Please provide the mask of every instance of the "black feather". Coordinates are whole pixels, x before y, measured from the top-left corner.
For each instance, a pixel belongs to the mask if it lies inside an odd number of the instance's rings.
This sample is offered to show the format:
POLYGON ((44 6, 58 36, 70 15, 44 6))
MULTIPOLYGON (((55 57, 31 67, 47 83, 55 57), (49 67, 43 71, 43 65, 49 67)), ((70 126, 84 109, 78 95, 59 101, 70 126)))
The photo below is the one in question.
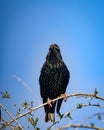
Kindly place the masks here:
MULTIPOLYGON (((40 90, 41 97, 43 98, 43 103, 47 102, 47 98, 52 99, 56 98, 62 94, 64 94, 66 90, 69 80, 70 76, 70 74, 67 68, 67 67, 64 62, 61 55, 59 46, 55 44, 52 44, 49 49, 49 51, 46 57, 46 60, 41 70, 41 73, 39 78, 40 90)), ((46 115, 46 123, 49 120, 53 121, 51 122, 55 122, 48 118, 48 113, 53 113, 54 115, 56 103, 55 101, 52 105, 52 107, 47 106, 49 105, 44 106, 45 111, 46 115)), ((62 104, 62 100, 59 100, 57 103, 57 114, 60 110, 61 104, 62 104)))

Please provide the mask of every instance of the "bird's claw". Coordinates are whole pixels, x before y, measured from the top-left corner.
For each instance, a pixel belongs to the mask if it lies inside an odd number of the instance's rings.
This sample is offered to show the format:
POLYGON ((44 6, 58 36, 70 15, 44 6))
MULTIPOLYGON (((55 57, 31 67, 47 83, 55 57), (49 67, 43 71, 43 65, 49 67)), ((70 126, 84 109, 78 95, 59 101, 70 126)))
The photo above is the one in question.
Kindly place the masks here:
POLYGON ((66 94, 61 94, 61 97, 63 97, 65 103, 67 101, 68 95, 66 94))
POLYGON ((52 100, 48 98, 47 103, 49 106, 50 107, 52 107, 53 100, 52 100))

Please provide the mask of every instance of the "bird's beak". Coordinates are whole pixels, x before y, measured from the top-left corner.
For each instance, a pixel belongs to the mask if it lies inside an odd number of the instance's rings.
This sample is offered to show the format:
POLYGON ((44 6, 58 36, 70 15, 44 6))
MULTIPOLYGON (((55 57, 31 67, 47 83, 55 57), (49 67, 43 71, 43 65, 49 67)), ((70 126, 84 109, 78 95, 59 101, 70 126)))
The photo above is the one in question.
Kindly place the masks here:
POLYGON ((49 47, 53 49, 57 47, 53 44, 49 47))
POLYGON ((53 44, 49 47, 52 49, 57 49, 58 47, 54 44, 53 44))

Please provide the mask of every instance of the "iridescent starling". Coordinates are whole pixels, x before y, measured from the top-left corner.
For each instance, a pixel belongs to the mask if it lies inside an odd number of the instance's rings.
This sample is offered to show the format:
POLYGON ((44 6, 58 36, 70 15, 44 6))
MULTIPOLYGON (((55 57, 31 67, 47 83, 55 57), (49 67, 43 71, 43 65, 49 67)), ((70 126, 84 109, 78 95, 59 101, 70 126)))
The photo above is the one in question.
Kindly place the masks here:
MULTIPOLYGON (((54 44, 50 45, 49 51, 46 57, 46 60, 42 67, 41 72, 39 79, 40 89, 40 94, 43 100, 43 103, 48 102, 46 101, 50 100, 54 99, 63 94, 65 94, 66 89, 69 81, 70 76, 70 72, 69 72, 67 67, 64 62, 62 58, 59 46, 57 44, 54 44)), ((54 122, 55 121, 55 117, 54 112, 55 114, 55 109, 56 107, 56 111, 58 114, 63 100, 64 99, 61 99, 57 101, 51 104, 53 105, 51 106, 48 105, 44 106, 45 114, 45 122, 52 121, 50 122, 54 122)))

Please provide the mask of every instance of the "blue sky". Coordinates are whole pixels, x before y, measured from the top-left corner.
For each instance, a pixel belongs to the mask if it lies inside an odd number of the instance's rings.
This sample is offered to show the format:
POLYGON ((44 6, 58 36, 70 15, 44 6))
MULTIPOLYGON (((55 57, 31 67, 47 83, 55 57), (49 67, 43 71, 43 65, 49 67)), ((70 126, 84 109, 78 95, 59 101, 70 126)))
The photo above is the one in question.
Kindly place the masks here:
MULTIPOLYGON (((86 92, 91 93, 94 91, 94 87, 98 89, 100 95, 103 96, 104 90, 104 0, 45 0, 0 0, 0 44, 1 42, 0 51, 0 73, 0 90, 4 92, 4 91, 8 90, 11 95, 11 100, 4 99, 0 101, 11 111, 15 113, 15 107, 11 108, 15 103, 20 104, 25 100, 31 101, 32 100, 37 104, 37 98, 41 101, 39 90, 39 86, 38 79, 42 65, 43 65, 49 47, 51 43, 55 43, 59 45, 61 49, 62 56, 70 71, 71 75, 70 82, 67 89, 67 93, 80 92, 86 92), (26 83, 30 85, 35 95, 35 98, 28 89, 20 83, 13 78, 13 75, 16 75, 23 79, 26 83)), ((73 104, 73 100, 72 102, 68 100, 67 104, 70 107, 66 108, 65 102, 63 105, 61 111, 66 112, 73 104)), ((79 117, 80 113, 75 113, 79 117)), ((44 123, 41 120, 42 126, 44 123)), ((96 112, 99 109, 95 109, 96 112)), ((77 100, 74 102, 77 103, 77 100)), ((74 121, 77 122, 77 120, 74 121)))

